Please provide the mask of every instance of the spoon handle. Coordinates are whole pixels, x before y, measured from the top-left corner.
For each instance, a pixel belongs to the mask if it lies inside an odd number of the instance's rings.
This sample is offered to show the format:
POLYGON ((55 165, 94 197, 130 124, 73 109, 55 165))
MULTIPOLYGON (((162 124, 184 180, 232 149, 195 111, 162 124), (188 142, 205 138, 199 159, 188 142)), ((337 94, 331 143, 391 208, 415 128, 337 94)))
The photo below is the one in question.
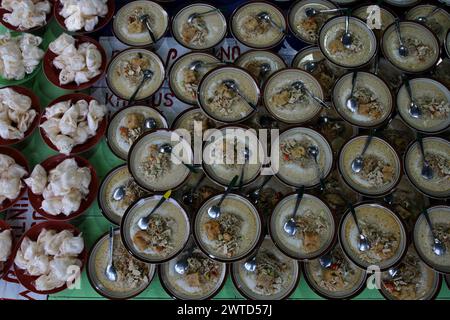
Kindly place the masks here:
POLYGON ((109 265, 113 265, 113 258, 114 240, 114 227, 112 226, 110 226, 109 231, 109 265))
POLYGON ((297 194, 297 198, 292 218, 293 218, 294 220, 297 215, 298 209, 302 200, 302 199, 304 195, 305 188, 306 187, 302 186, 298 189, 297 194))
POLYGON ((417 139, 422 156, 424 164, 427 165, 428 163, 426 159, 426 155, 425 153, 423 141, 423 137, 422 134, 418 133, 417 135, 417 139))
POLYGON ((240 91, 235 92, 238 94, 240 98, 244 100, 252 109, 257 110, 256 104, 255 106, 252 102, 251 102, 245 97, 242 95, 240 91))
POLYGON ((354 70, 352 78, 352 82, 351 95, 350 93, 351 98, 353 98, 354 92, 356 86, 356 82, 358 73, 359 72, 355 71, 354 70))
POLYGON ((168 191, 167 191, 159 201, 157 204, 147 216, 146 219, 147 221, 153 213, 168 199, 170 198, 171 194, 172 191, 170 190, 168 191))
POLYGON ((350 16, 348 13, 345 18, 345 34, 348 34, 349 32, 349 30, 350 16))
POLYGON ((411 85, 409 80, 407 76, 404 76, 404 84, 411 101, 412 102, 414 103, 414 101, 411 85))
POLYGON ((370 133, 368 137, 367 138, 364 148, 361 154, 361 156, 363 156, 367 150, 370 145, 373 138, 373 133, 370 133))
POLYGON ((221 10, 221 8, 215 8, 213 9, 212 9, 208 11, 200 13, 198 13, 197 12, 196 17, 199 17, 207 15, 213 13, 222 11, 221 10))
POLYGON ((425 207, 422 211, 422 213, 424 216, 430 228, 431 232, 431 233, 434 239, 433 240, 437 238, 435 233, 433 225, 428 212, 426 208, 425 207))
POLYGON ((269 175, 267 176, 266 176, 263 182, 258 189, 259 190, 263 189, 272 178, 274 176, 269 175))
POLYGON ((142 80, 136 89, 131 97, 130 97, 128 105, 133 105, 139 92, 147 80, 149 80, 149 78, 148 78, 144 75, 142 80))
POLYGON ((403 41, 400 28, 400 19, 397 18, 395 21, 396 31, 400 46, 403 46, 403 41))
POLYGON ((147 17, 145 18, 144 19, 144 23, 149 34, 153 44, 156 44, 157 41, 150 24, 148 17, 147 17))
POLYGON ((206 177, 206 176, 203 172, 202 175, 199 180, 195 185, 193 189, 192 188, 191 193, 195 193, 200 186, 202 182, 203 182, 206 177))
POLYGON ((228 195, 234 187, 235 186, 237 181, 239 177, 237 174, 231 181, 227 187, 227 188, 222 196, 222 197, 217 205, 219 208, 223 202, 228 195))
POLYGON ((246 165, 246 160, 242 166, 241 174, 239 180, 239 185, 238 190, 241 191, 243 187, 244 181, 244 177, 246 165))
POLYGON ((361 236, 362 233, 356 213, 356 212, 352 203, 348 202, 347 204, 349 209, 351 213, 358 230, 358 232, 361 236))

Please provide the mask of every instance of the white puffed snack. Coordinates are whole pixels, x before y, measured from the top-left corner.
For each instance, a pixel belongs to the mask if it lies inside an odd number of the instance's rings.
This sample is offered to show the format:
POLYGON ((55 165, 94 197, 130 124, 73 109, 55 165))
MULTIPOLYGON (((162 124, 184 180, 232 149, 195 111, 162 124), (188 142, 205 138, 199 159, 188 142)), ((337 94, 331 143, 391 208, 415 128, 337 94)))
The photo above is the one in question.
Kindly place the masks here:
POLYGON ((25 179, 24 181, 31 189, 34 194, 42 194, 47 184, 47 173, 43 167, 39 164, 37 165, 36 165, 31 174, 29 178, 25 179))
POLYGON ((99 124, 106 115, 107 111, 106 106, 101 104, 94 100, 89 103, 85 100, 79 100, 73 104, 71 100, 58 103, 46 110, 45 115, 47 120, 40 125, 52 143, 57 147, 58 151, 64 154, 70 154, 75 146, 83 144, 90 138, 96 135, 99 124))
POLYGON ((3 268, 1 266, 2 262, 6 262, 8 259, 11 253, 12 243, 12 235, 11 230, 7 229, 6 230, 0 231, 0 272, 1 272, 3 268))
POLYGON ((99 17, 103 17, 107 15, 108 11, 107 0, 60 0, 63 6, 59 13, 63 17, 65 18, 65 25, 68 31, 78 31, 83 29, 83 27, 85 31, 93 31, 99 20, 99 17))
POLYGON ((44 51, 38 47, 42 43, 42 38, 30 34, 24 33, 18 36, 12 37, 8 31, 7 33, 0 35, 0 76, 8 80, 22 80, 27 74, 31 74, 37 67, 41 61, 44 55, 44 51))
POLYGON ((10 12, 11 13, 5 13, 3 17, 4 21, 16 27, 20 30, 23 31, 42 26, 46 24, 46 20, 47 14, 49 14, 51 10, 51 3, 47 0, 42 1, 34 0, 3 0, 0 7, 10 12))
POLYGON ((16 163, 14 159, 9 156, 4 154, 0 154, 0 204, 7 199, 12 200, 16 199, 19 195, 23 185, 21 179, 27 175, 27 171, 21 166, 16 163))
POLYGON ((59 76, 59 81, 61 85, 68 84, 75 81, 79 85, 88 82, 92 79, 101 74, 100 68, 102 64, 102 57, 101 53, 94 44, 87 42, 79 44, 77 49, 75 38, 67 34, 63 33, 54 41, 49 45, 49 49, 57 55, 53 60, 53 64, 57 69, 61 70, 59 76))

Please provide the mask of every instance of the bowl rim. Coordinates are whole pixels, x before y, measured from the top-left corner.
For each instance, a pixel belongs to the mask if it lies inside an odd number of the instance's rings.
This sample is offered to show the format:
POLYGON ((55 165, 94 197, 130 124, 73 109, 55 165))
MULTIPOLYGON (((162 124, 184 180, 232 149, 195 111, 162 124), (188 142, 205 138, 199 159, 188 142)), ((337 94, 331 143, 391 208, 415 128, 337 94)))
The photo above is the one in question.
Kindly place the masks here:
MULTIPOLYGON (((100 289, 96 282, 92 278, 91 272, 95 272, 95 269, 91 270, 90 264, 91 260, 94 256, 93 255, 94 250, 100 243, 104 238, 108 237, 109 233, 110 232, 106 232, 99 236, 96 240, 89 251, 86 266, 86 274, 89 282, 92 288, 101 296, 110 300, 125 300, 133 298, 139 295, 147 289, 150 285, 154 279, 157 272, 158 266, 154 264, 147 263, 147 266, 153 270, 149 273, 151 273, 151 277, 149 277, 149 281, 137 292, 133 294, 118 298, 111 295, 100 289)), ((115 231, 115 236, 118 234, 119 239, 121 236, 119 230, 115 231)))
MULTIPOLYGON (((67 101, 71 101, 71 106, 73 101, 77 102, 83 100, 89 103, 92 101, 98 101, 97 99, 89 95, 82 93, 74 93, 70 94, 67 94, 59 97, 50 102, 47 107, 42 110, 39 117, 39 131, 42 139, 48 147, 57 152, 60 153, 60 150, 53 144, 45 131, 42 127, 43 123, 48 120, 45 115, 47 109, 53 106, 58 103, 67 101)), ((74 155, 81 154, 92 149, 97 145, 98 145, 105 134, 108 124, 108 114, 104 114, 102 121, 99 122, 97 130, 95 135, 89 138, 83 144, 75 145, 71 151, 69 155, 74 155)))
POLYGON ((20 143, 26 140, 33 134, 35 129, 39 126, 39 119, 41 111, 41 106, 40 101, 36 94, 28 88, 18 85, 10 85, 1 88, 4 89, 12 89, 16 93, 22 95, 28 96, 31 100, 31 106, 29 110, 35 110, 36 112, 35 118, 34 118, 27 131, 24 132, 24 137, 21 139, 4 139, 0 138, 0 145, 5 146, 15 145, 20 143))
POLYGON ((444 42, 444 47, 447 55, 450 59, 450 29, 449 29, 445 37, 444 42))
POLYGON ((191 218, 181 203, 173 197, 169 198, 176 203, 179 207, 187 222, 187 238, 183 245, 177 251, 173 252, 170 256, 163 258, 155 260, 150 260, 138 255, 139 254, 135 253, 125 240, 125 236, 124 223, 131 211, 137 205, 141 202, 146 201, 153 198, 162 197, 161 195, 157 194, 150 195, 146 195, 139 198, 128 207, 122 218, 120 225, 120 232, 121 240, 124 246, 129 253, 136 259, 146 263, 155 264, 159 264, 167 262, 176 257, 182 252, 184 251, 187 246, 189 241, 192 228, 192 223, 191 218))
MULTIPOLYGON (((34 225, 24 233, 16 244, 14 252, 14 257, 20 248, 21 244, 25 237, 29 237, 30 232, 40 232, 44 229, 53 230, 60 232, 64 230, 70 230, 74 236, 78 236, 82 233, 77 227, 73 225, 63 221, 45 221, 34 225)), ((66 282, 63 286, 51 290, 45 291, 40 291, 36 290, 34 285, 33 285, 27 280, 23 277, 29 278, 33 278, 33 282, 40 276, 33 276, 25 275, 26 270, 20 269, 14 262, 14 271, 19 282, 22 285, 31 292, 39 294, 53 294, 66 290, 67 286, 66 282)), ((81 261, 82 265, 80 268, 80 277, 77 279, 80 279, 87 260, 87 252, 86 243, 83 237, 84 245, 84 250, 76 257, 81 261)), ((35 240, 31 239, 29 240, 35 241, 37 240, 37 236, 35 240)))
POLYGON ((7 261, 5 261, 3 265, 3 269, 0 269, 0 280, 5 279, 8 274, 9 270, 10 272, 11 267, 14 262, 15 254, 16 239, 14 234, 13 229, 7 222, 6 220, 1 220, 0 218, 0 232, 2 232, 6 230, 10 230, 11 232, 11 249, 7 261))
POLYGON ((391 23, 382 33, 379 46, 381 52, 387 61, 393 66, 402 72, 407 74, 418 75, 427 73, 436 67, 436 65, 439 60, 441 56, 441 43, 437 36, 432 32, 430 28, 424 25, 412 20, 404 20, 399 22, 400 24, 405 23, 416 25, 416 27, 423 28, 429 33, 431 37, 437 44, 437 51, 436 58, 433 63, 427 68, 415 71, 408 70, 405 68, 392 61, 391 57, 386 54, 385 46, 384 45, 386 41, 385 36, 390 29, 395 27, 395 22, 391 23))
POLYGON ((322 51, 321 53, 320 49, 317 44, 313 44, 306 46, 297 51, 297 52, 293 58, 289 66, 291 68, 299 69, 303 71, 307 71, 297 66, 295 66, 295 62, 296 64, 299 56, 303 54, 309 50, 314 50, 318 53, 323 56, 322 51))
POLYGON ((62 85, 59 81, 59 76, 60 70, 53 66, 53 60, 59 56, 55 53, 48 47, 42 60, 43 66, 43 72, 47 80, 53 85, 61 89, 68 90, 79 91, 87 89, 92 87, 95 83, 103 78, 105 74, 107 67, 107 61, 108 59, 105 50, 100 43, 96 40, 90 37, 81 34, 72 36, 76 42, 76 47, 83 43, 89 43, 93 44, 100 53, 102 57, 101 65, 99 69, 100 73, 95 77, 91 79, 87 82, 77 85, 75 81, 62 85))
POLYGON ((86 198, 81 201, 79 209, 67 216, 62 213, 56 215, 52 215, 44 211, 41 207, 42 201, 44 200, 42 195, 34 194, 30 187, 28 190, 28 195, 29 201, 34 211, 50 222, 67 222, 76 218, 77 218, 86 213, 93 203, 96 198, 99 183, 97 174, 95 168, 89 161, 82 157, 75 155, 68 155, 58 154, 49 157, 39 164, 46 170, 47 173, 67 159, 74 159, 78 166, 90 168, 91 180, 89 187, 89 193, 86 198), (47 169, 51 163, 51 167, 47 169))

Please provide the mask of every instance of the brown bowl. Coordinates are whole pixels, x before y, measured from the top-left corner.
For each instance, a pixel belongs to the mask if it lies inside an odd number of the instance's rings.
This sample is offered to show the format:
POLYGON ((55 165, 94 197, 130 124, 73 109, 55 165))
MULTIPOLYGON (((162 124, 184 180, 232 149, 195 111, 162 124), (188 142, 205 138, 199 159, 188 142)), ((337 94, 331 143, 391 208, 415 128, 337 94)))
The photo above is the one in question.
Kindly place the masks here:
POLYGON ((80 216, 87 210, 96 198, 99 184, 97 175, 95 170, 93 166, 85 159, 78 156, 66 156, 61 154, 59 155, 53 156, 47 159, 40 165, 48 172, 67 159, 74 158, 80 167, 88 167, 90 171, 91 175, 91 181, 89 187, 90 192, 85 200, 84 198, 81 202, 80 207, 77 211, 72 213, 68 216, 66 216, 62 213, 56 216, 50 214, 46 212, 41 208, 42 202, 44 199, 42 195, 37 195, 32 192, 31 188, 28 189, 28 194, 29 200, 34 210, 48 220, 58 221, 59 222, 68 221, 80 216))
MULTIPOLYGON (((47 221, 35 225, 23 234, 23 235, 18 242, 16 248, 14 252, 14 257, 19 249, 24 238, 27 237, 32 241, 36 241, 40 233, 43 229, 52 230, 59 232, 64 230, 68 230, 72 232, 74 236, 78 236, 81 232, 74 226, 70 224, 62 222, 51 221, 47 221)), ((19 269, 15 263, 14 266, 14 270, 18 280, 25 288, 32 292, 39 294, 45 294, 45 295, 57 293, 62 291, 67 288, 67 284, 55 289, 46 291, 39 291, 35 289, 34 282, 39 276, 31 276, 27 274, 25 270, 19 269)), ((80 269, 80 274, 84 266, 87 255, 87 251, 85 247, 83 251, 78 255, 78 259, 81 259, 82 265, 80 269)))
MULTIPOLYGON (((28 162, 24 155, 17 150, 13 148, 10 147, 0 146, 0 154, 4 154, 9 156, 13 158, 17 164, 23 167, 28 173, 30 172, 28 162)), ((18 202, 24 195, 27 188, 25 184, 23 182, 23 185, 17 198, 12 200, 8 199, 6 199, 1 203, 0 204, 0 212, 6 211, 8 209, 18 202)))
POLYGON ((59 12, 60 12, 63 6, 60 0, 54 0, 53 11, 52 9, 55 19, 59 25, 65 32, 69 32, 73 34, 84 34, 93 33, 98 31, 106 26, 112 19, 114 15, 115 11, 115 2, 117 1, 111 0, 107 0, 108 12, 105 17, 99 17, 98 23, 92 31, 85 31, 84 28, 80 30, 74 32, 68 31, 65 25, 65 18, 61 16, 59 12))
MULTIPOLYGON (((102 138, 105 135, 107 127, 108 119, 107 115, 105 115, 100 123, 96 132, 96 135, 90 138, 84 143, 80 145, 75 145, 70 154, 79 154, 87 151, 93 148, 102 138)), ((47 108, 61 102, 70 100, 74 101, 85 100, 89 103, 91 101, 96 99, 88 95, 80 93, 75 93, 62 96, 54 100, 49 104, 47 108)), ((61 152, 57 148, 51 141, 41 126, 40 129, 40 134, 45 143, 52 149, 57 152, 61 152)), ((39 122, 40 127, 47 119, 45 116, 45 108, 40 117, 39 122)))
POLYGON ((60 70, 56 68, 53 64, 53 60, 58 56, 48 48, 43 59, 43 67, 44 73, 47 79, 54 85, 62 89, 74 91, 77 90, 82 90, 90 88, 93 84, 102 78, 106 70, 107 62, 107 56, 105 51, 99 42, 89 37, 82 35, 78 35, 74 37, 76 40, 76 46, 82 43, 88 42, 94 44, 100 52, 102 58, 102 62, 100 68, 100 74, 93 78, 89 81, 78 86, 74 81, 68 84, 63 85, 59 83, 59 78, 60 70))
MULTIPOLYGON (((0 23, 5 27, 11 31, 14 32, 28 32, 30 33, 39 31, 46 27, 48 23, 51 19, 53 14, 53 9, 51 8, 50 12, 47 14, 46 19, 46 23, 42 26, 37 26, 33 28, 23 30, 17 27, 12 25, 4 20, 4 15, 8 13, 10 13, 11 12, 3 8, 0 8, 0 23)), ((51 6, 52 4, 53 6, 53 1, 51 0, 49 1, 51 6)))
POLYGON ((4 139, 0 138, 0 145, 10 145, 17 144, 25 140, 33 133, 34 129, 38 126, 39 120, 39 115, 41 111, 40 102, 38 97, 29 89, 24 87, 18 86, 9 86, 2 88, 4 89, 9 88, 20 94, 27 96, 31 99, 31 109, 34 109, 37 113, 35 118, 28 129, 24 134, 24 139, 4 139))
MULTIPOLYGON (((3 269, 0 269, 0 280, 4 278, 8 273, 8 272, 11 267, 12 263, 13 263, 15 254, 14 255, 15 241, 14 234, 11 234, 12 238, 12 241, 11 252, 7 260, 4 264, 4 265, 3 269)), ((0 232, 4 231, 5 230, 9 230, 13 231, 9 224, 5 221, 4 220, 0 220, 0 232)))

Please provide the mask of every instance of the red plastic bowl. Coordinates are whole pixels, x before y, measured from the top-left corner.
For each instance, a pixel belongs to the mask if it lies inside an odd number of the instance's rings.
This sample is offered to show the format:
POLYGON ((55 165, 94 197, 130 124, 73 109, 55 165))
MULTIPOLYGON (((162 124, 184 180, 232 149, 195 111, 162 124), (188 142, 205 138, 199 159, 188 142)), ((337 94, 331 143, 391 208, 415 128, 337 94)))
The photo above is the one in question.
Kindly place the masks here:
MULTIPOLYGON (((64 222, 49 221, 41 223, 35 225, 25 232, 18 242, 16 248, 14 252, 14 257, 19 249, 24 238, 27 237, 32 241, 36 241, 40 233, 43 229, 52 230, 59 232, 64 230, 68 230, 72 232, 77 237, 81 232, 74 226, 64 222)), ((18 280, 25 288, 32 292, 39 294, 46 294, 44 295, 52 294, 63 291, 67 288, 66 284, 58 288, 52 290, 46 291, 39 291, 35 289, 34 282, 39 276, 33 276, 27 275, 25 270, 19 269, 15 263, 14 265, 14 270, 18 280)), ((85 264, 87 256, 86 243, 84 250, 78 256, 82 263, 80 274, 85 264)))
POLYGON ((37 113, 35 118, 31 124, 29 128, 25 133, 23 139, 2 139, 0 136, 0 145, 11 145, 19 143, 23 141, 29 137, 37 126, 39 122, 39 115, 41 111, 39 99, 32 91, 24 87, 16 86, 8 86, 1 89, 9 88, 20 94, 28 96, 31 100, 31 109, 34 109, 37 113))
MULTIPOLYGON (((87 151, 94 147, 101 139, 105 135, 107 127, 108 118, 107 113, 99 124, 96 135, 90 138, 84 143, 80 145, 75 145, 70 154, 79 154, 87 151)), ((62 96, 54 100, 49 104, 47 108, 61 102, 70 100, 74 103, 80 100, 85 100, 89 103, 91 101, 96 99, 88 95, 79 93, 75 93, 62 96)), ((44 141, 49 147, 57 152, 60 152, 55 145, 51 141, 42 127, 39 128, 41 136, 44 141)), ((45 110, 43 110, 39 121, 39 125, 42 125, 47 119, 45 116, 45 110)))
POLYGON ((60 88, 73 91, 78 90, 82 90, 90 88, 93 84, 102 78, 106 70, 107 62, 107 56, 105 51, 101 45, 95 40, 89 37, 83 35, 73 36, 76 40, 75 46, 78 46, 79 44, 88 42, 94 44, 100 52, 102 57, 102 63, 100 69, 100 74, 89 81, 78 86, 74 81, 68 84, 62 85, 59 82, 59 78, 60 70, 56 68, 53 64, 53 60, 58 56, 48 48, 43 59, 43 65, 44 73, 48 80, 54 85, 60 88))
MULTIPOLYGON (((24 156, 17 150, 13 148, 4 146, 0 146, 0 154, 4 154, 9 156, 13 158, 17 164, 25 168, 25 169, 29 174, 30 172, 28 162, 24 156)), ((0 204, 0 212, 7 210, 20 200, 24 195, 27 188, 25 183, 23 183, 23 185, 17 198, 12 200, 6 199, 0 204)))
POLYGON ((32 192, 31 188, 28 188, 28 194, 29 200, 34 210, 39 214, 48 220, 59 221, 68 221, 80 216, 87 210, 96 198, 98 190, 98 178, 94 168, 87 160, 78 156, 66 156, 61 154, 59 155, 53 156, 47 159, 40 165, 48 172, 67 159, 74 158, 76 161, 79 167, 89 167, 91 174, 91 182, 89 186, 89 193, 86 199, 83 199, 78 210, 67 216, 62 213, 56 216, 50 214, 46 212, 41 208, 42 202, 44 200, 42 195, 37 195, 32 192))
MULTIPOLYGON (((8 29, 15 32, 35 32, 40 30, 46 27, 51 18, 53 14, 53 9, 50 10, 46 17, 46 22, 43 26, 39 26, 29 29, 27 29, 23 30, 8 23, 4 20, 4 15, 11 12, 5 9, 1 8, 0 9, 0 21, 2 25, 3 25, 8 29)), ((53 0, 50 0, 50 5, 53 6, 53 0)))
POLYGON ((65 18, 58 13, 62 10, 63 6, 61 1, 55 0, 53 7, 53 13, 57 22, 62 29, 67 32, 74 34, 86 34, 93 33, 98 31, 107 25, 112 19, 115 13, 115 0, 107 0, 108 14, 104 17, 99 17, 98 22, 93 31, 85 31, 84 28, 78 31, 72 32, 74 31, 68 31, 65 25, 65 18))
MULTIPOLYGON (((14 250, 15 246, 15 239, 13 233, 12 236, 12 247, 10 255, 4 265, 3 269, 0 269, 0 280, 5 277, 11 266, 14 260, 15 252, 14 250)), ((10 226, 4 220, 0 220, 0 232, 1 232, 5 230, 12 230, 10 226)))

